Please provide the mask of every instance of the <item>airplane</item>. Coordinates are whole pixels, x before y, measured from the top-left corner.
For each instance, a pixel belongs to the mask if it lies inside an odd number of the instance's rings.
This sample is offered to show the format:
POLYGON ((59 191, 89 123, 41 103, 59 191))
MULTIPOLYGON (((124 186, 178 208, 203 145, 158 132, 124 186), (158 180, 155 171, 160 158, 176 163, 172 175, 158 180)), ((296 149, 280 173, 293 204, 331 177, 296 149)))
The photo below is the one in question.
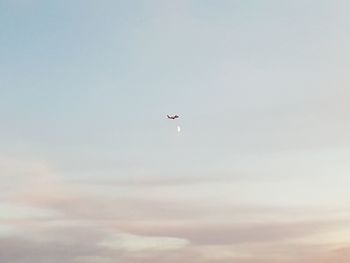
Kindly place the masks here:
POLYGON ((171 116, 167 115, 167 118, 170 119, 174 120, 175 119, 180 117, 177 115, 171 116))

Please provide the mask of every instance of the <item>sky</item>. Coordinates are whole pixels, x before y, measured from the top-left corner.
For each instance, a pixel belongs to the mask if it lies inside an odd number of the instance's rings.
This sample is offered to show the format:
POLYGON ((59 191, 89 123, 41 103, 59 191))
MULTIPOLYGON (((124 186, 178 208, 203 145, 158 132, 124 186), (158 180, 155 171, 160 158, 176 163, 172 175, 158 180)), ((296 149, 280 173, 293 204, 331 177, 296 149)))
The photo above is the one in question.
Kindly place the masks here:
POLYGON ((188 262, 199 263, 344 263, 350 261, 350 108, 349 101, 350 35, 349 2, 344 0, 186 0, 112 1, 72 0, 0 0, 0 261, 15 263, 142 263, 146 262, 163 263, 188 262), (177 114, 181 117, 175 121, 165 119, 167 114, 177 114))

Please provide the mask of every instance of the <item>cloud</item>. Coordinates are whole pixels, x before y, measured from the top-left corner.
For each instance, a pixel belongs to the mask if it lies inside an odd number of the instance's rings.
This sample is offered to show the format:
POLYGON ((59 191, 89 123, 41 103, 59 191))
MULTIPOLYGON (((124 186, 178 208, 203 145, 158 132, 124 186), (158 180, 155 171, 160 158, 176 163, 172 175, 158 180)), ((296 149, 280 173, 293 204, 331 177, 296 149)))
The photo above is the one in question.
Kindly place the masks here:
POLYGON ((16 238, 9 239, 0 239, 0 261, 5 262, 19 263, 23 262, 30 263, 39 262, 54 263, 67 262, 72 263, 75 257, 83 255, 91 255, 101 253, 95 247, 88 244, 82 240, 73 244, 67 244, 60 242, 38 242, 31 240, 24 240, 16 238))
POLYGON ((106 249, 97 245, 97 243, 102 241, 108 234, 97 227, 85 226, 80 226, 77 224, 51 224, 50 221, 37 221, 27 221, 22 224, 11 223, 16 232, 15 234, 6 236, 0 239, 0 262, 24 263, 23 262, 29 263, 42 262, 54 263, 65 262, 69 263, 78 262, 83 262, 78 258, 85 257, 109 257, 113 255, 106 249))
MULTIPOLYGON (((165 223, 158 222, 154 224, 143 224, 142 221, 136 224, 131 223, 117 224, 120 229, 142 235, 170 236, 174 236, 188 240, 193 244, 202 245, 230 245, 235 244, 258 243, 285 242, 293 240, 299 240, 322 232, 332 230, 336 225, 337 227, 342 223, 338 222, 313 222, 291 223, 260 223, 238 224, 226 224, 202 222, 175 222, 165 223)), ((344 222, 342 224, 344 228, 344 222)))
POLYGON ((13 194, 25 188, 29 182, 36 180, 41 180, 49 175, 50 173, 49 169, 46 162, 38 160, 29 159, 18 157, 7 156, 0 153, 0 178, 1 182, 0 187, 0 196, 5 199, 9 194, 13 194))
POLYGON ((78 262, 77 263, 81 262, 79 263, 113 263, 117 262, 113 259, 109 257, 103 256, 80 256, 74 259, 78 262))
POLYGON ((46 208, 39 208, 22 205, 18 205, 10 204, 0 203, 0 220, 26 219, 44 219, 60 217, 61 215, 59 212, 52 209, 46 208))
POLYGON ((5 238, 11 236, 14 232, 15 231, 13 226, 8 225, 0 224, 0 238, 5 238))
POLYGON ((76 263, 88 262, 99 263, 121 262, 132 263, 154 262, 173 263, 181 261, 199 263, 215 262, 224 263, 230 262, 247 263, 302 263, 318 254, 327 253, 329 249, 339 247, 338 236, 347 226, 348 214, 319 207, 297 206, 265 206, 254 204, 239 204, 227 199, 228 195, 219 195, 224 190, 232 190, 233 186, 221 187, 225 180, 217 184, 218 188, 212 187, 213 177, 204 177, 205 184, 197 184, 194 179, 183 176, 169 180, 156 177, 150 178, 151 183, 146 180, 134 185, 130 183, 110 185, 65 181, 52 167, 44 162, 22 162, 18 160, 7 166, 8 175, 16 173, 21 182, 7 193, 6 203, 0 203, 0 261, 18 263, 28 263, 44 261, 51 263, 61 262, 76 263), (207 196, 206 189, 210 189, 209 194, 214 198, 199 202, 199 198, 207 196), (37 167, 36 172, 28 174, 24 172, 32 167, 37 167), (295 250, 302 254, 298 260, 294 259, 295 250), (31 165, 35 163, 42 163, 42 165, 31 165), (17 165, 23 167, 14 169, 17 165))
POLYGON ((99 245, 110 248, 119 250, 123 250, 132 252, 143 251, 160 251, 173 250, 177 250, 184 247, 190 243, 187 240, 179 238, 169 237, 143 236, 123 233, 121 234, 117 234, 107 240, 101 242, 99 245))

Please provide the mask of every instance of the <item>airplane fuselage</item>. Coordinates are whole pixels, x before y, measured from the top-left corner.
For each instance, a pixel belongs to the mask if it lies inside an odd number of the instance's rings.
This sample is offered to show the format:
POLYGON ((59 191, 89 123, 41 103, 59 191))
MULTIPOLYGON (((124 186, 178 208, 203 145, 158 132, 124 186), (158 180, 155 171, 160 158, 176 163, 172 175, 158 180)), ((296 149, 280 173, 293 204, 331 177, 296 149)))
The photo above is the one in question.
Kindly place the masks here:
POLYGON ((169 119, 173 119, 173 120, 177 118, 179 118, 179 116, 177 115, 171 116, 167 115, 168 120, 169 119))

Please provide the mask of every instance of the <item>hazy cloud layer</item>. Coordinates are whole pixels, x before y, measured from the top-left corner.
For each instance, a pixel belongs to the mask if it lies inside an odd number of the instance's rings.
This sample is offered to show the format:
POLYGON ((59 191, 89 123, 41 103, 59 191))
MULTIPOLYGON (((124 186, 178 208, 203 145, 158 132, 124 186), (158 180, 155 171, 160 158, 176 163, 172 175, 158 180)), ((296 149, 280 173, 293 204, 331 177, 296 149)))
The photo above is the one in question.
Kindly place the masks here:
MULTIPOLYGON (((346 250, 341 248, 345 245, 346 239, 331 238, 332 233, 342 232, 349 227, 347 214, 337 210, 313 207, 298 208, 224 205, 202 204, 194 202, 178 202, 175 195, 173 201, 165 200, 161 202, 161 195, 144 199, 137 194, 133 196, 132 192, 120 197, 91 191, 87 184, 68 183, 56 177, 52 169, 40 176, 45 183, 45 188, 33 188, 33 181, 24 174, 20 177, 26 178, 26 185, 10 194, 7 203, 1 203, 0 251, 2 260, 14 262, 113 262, 174 262, 191 259, 195 262, 228 262, 232 261, 245 263, 262 262, 306 262, 325 254, 324 260, 346 257, 346 250), (334 212, 334 217, 324 216, 334 212)), ((203 185, 192 185, 197 192, 201 192, 203 185)), ((121 188, 128 189, 128 185, 114 186, 116 191, 121 188)), ((154 186, 146 184, 144 190, 154 186)), ((176 183, 171 187, 183 187, 176 183)), ((11 175, 11 167, 6 172, 11 175)))

